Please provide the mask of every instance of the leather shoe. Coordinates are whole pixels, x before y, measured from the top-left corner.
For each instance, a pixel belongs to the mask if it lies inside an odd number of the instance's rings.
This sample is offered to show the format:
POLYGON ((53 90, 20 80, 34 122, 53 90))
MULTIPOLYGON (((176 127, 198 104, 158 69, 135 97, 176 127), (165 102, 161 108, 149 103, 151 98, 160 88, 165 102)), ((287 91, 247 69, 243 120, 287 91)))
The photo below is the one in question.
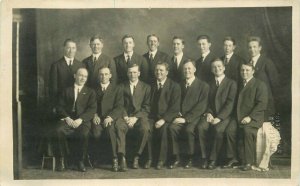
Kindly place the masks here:
POLYGON ((128 170, 127 165, 126 158, 123 156, 121 159, 120 167, 120 171, 122 172, 126 172, 128 170))
POLYGON ((178 167, 180 163, 180 161, 176 160, 169 166, 170 169, 174 169, 178 167))
POLYGON ((216 168, 216 162, 213 160, 212 160, 209 165, 208 168, 208 169, 212 170, 216 168))
POLYGON ((57 166, 57 171, 65 171, 64 157, 63 159, 63 157, 59 159, 58 168, 57 166))
POLYGON ((88 171, 86 169, 83 161, 79 161, 78 166, 79 171, 84 172, 88 171))
POLYGON ((235 159, 231 159, 227 164, 222 166, 222 168, 226 169, 227 168, 233 168, 234 165, 238 163, 239 162, 235 159))
POLYGON ((208 163, 207 159, 203 159, 202 161, 201 168, 203 169, 207 169, 208 165, 208 163))
POLYGON ((164 169, 163 168, 163 163, 164 165, 163 161, 158 161, 156 168, 158 170, 164 169))
POLYGON ((152 161, 151 160, 147 160, 147 162, 146 162, 144 167, 145 169, 149 169, 151 167, 152 161))
POLYGON ((188 169, 192 167, 192 160, 190 160, 192 159, 188 160, 187 164, 183 167, 186 169, 188 169))
POLYGON ((248 171, 252 169, 251 166, 251 164, 249 164, 245 165, 242 169, 244 171, 248 171))
POLYGON ((113 158, 112 170, 113 172, 117 172, 118 170, 118 159, 117 158, 113 158))
POLYGON ((135 156, 137 157, 134 157, 133 163, 133 167, 132 165, 133 169, 138 169, 139 167, 139 157, 135 156))

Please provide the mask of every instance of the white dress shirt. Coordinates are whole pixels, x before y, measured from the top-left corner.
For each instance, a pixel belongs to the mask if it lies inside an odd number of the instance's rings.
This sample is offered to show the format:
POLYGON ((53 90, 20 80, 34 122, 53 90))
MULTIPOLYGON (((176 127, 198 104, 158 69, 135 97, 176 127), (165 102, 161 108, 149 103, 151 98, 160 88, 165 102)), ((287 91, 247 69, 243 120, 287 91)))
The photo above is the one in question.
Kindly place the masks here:
POLYGON ((157 52, 157 50, 153 51, 149 51, 149 60, 151 56, 152 53, 153 59, 154 59, 157 52))
POLYGON ((180 65, 181 59, 182 61, 183 53, 181 53, 176 56, 174 54, 174 62, 176 57, 177 60, 177 67, 181 66, 180 65))
POLYGON ((210 51, 208 51, 202 54, 201 55, 203 59, 203 62, 207 56, 208 54, 209 56, 210 51))
POLYGON ((84 86, 81 86, 74 84, 74 99, 76 102, 78 95, 83 87, 84 86))
POLYGON ((98 60, 100 55, 103 53, 99 53, 97 54, 92 54, 93 59, 92 57, 93 63, 94 61, 95 57, 97 61, 98 60))
POLYGON ((135 89, 138 83, 138 81, 135 82, 130 82, 130 89, 132 96, 134 92, 134 87, 135 89))
POLYGON ((109 82, 105 84, 100 83, 101 87, 101 89, 102 91, 107 90, 108 85, 109 87, 110 82, 109 82))
POLYGON ((72 65, 74 60, 74 58, 69 58, 65 56, 64 57, 65 61, 66 61, 68 66, 72 65), (70 63, 71 63, 71 64, 70 65, 70 63))
POLYGON ((163 84, 164 86, 166 79, 167 81, 167 78, 162 81, 161 82, 157 81, 157 86, 159 89, 159 85, 160 83, 163 88, 163 84))
POLYGON ((187 80, 186 81, 186 87, 188 86, 192 86, 191 85, 195 79, 195 76, 193 76, 193 77, 187 80))
POLYGON ((129 56, 131 61, 133 53, 133 52, 134 51, 127 53, 124 52, 124 56, 127 63, 128 57, 129 56))
POLYGON ((219 86, 225 77, 225 74, 223 74, 223 75, 219 77, 215 77, 216 83, 218 80, 219 86))

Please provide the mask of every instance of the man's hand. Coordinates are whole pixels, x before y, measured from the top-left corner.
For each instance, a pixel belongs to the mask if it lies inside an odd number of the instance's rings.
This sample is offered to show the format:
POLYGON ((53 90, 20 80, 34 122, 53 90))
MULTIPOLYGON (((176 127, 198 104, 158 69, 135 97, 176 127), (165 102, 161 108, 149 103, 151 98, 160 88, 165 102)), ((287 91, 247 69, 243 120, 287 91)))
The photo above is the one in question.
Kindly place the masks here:
POLYGON ((179 124, 186 123, 186 122, 185 118, 179 117, 181 118, 177 117, 179 118, 175 118, 173 122, 175 124, 179 124))
POLYGON ((252 119, 250 118, 252 117, 246 116, 248 117, 244 117, 241 122, 242 124, 246 124, 250 123, 252 119))
POLYGON ((104 122, 104 127, 110 126, 112 124, 113 120, 110 116, 107 116, 104 121, 103 124, 104 122))
POLYGON ((67 118, 64 118, 64 120, 67 124, 69 126, 73 128, 75 128, 75 124, 74 120, 69 117, 65 117, 67 118))
POLYGON ((214 118, 211 123, 213 125, 219 124, 218 123, 222 120, 218 118, 214 118))
POLYGON ((98 125, 102 122, 101 121, 100 117, 96 114, 95 114, 93 119, 93 123, 96 125, 98 125))
POLYGON ((155 124, 155 128, 159 128, 163 125, 165 124, 165 120, 163 119, 158 120, 155 124))
POLYGON ((128 117, 127 124, 131 129, 137 121, 139 119, 136 117, 128 117))
POLYGON ((211 113, 207 113, 206 116, 206 120, 208 123, 212 123, 214 119, 214 118, 211 113))

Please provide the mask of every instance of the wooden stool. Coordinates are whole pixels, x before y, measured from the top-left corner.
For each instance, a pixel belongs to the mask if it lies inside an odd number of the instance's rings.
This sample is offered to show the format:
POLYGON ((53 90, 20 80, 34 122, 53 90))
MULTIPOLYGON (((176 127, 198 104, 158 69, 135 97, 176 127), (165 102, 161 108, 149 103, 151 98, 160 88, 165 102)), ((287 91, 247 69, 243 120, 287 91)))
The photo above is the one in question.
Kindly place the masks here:
POLYGON ((43 153, 42 162, 41 169, 44 169, 45 160, 51 160, 52 158, 52 170, 55 171, 56 161, 55 157, 53 156, 47 156, 44 154, 43 153))

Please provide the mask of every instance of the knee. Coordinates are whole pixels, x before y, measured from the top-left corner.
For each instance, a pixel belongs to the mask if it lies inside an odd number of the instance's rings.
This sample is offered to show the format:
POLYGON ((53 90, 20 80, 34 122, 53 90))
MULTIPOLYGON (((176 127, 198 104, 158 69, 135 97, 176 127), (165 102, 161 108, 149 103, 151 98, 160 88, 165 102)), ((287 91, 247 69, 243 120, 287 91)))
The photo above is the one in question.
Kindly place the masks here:
POLYGON ((193 135, 195 130, 193 129, 195 128, 190 127, 186 127, 185 132, 188 136, 191 135, 193 135))
POLYGON ((256 137, 257 133, 256 135, 257 131, 258 130, 253 130, 253 128, 248 127, 244 127, 243 129, 244 137, 246 138, 248 138, 252 137, 250 138, 256 137))
POLYGON ((100 139, 102 131, 100 130, 92 130, 91 133, 93 138, 97 140, 100 139))

